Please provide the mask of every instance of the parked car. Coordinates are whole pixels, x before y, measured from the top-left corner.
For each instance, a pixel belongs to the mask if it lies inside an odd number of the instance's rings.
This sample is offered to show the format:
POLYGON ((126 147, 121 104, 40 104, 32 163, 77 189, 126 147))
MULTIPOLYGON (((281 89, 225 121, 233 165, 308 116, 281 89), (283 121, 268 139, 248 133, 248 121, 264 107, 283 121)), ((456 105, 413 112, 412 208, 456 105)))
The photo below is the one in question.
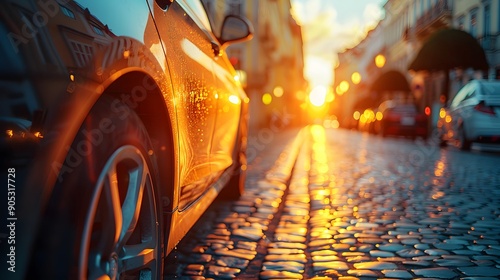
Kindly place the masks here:
POLYGON ((442 145, 449 142, 464 150, 470 149, 473 142, 500 143, 500 82, 496 81, 472 80, 460 89, 447 108, 440 109, 440 117, 437 124, 442 145))
POLYGON ((428 117, 424 112, 419 112, 416 106, 411 103, 401 103, 390 100, 382 103, 377 110, 378 118, 375 114, 375 121, 373 124, 374 130, 379 132, 384 137, 391 135, 394 136, 402 136, 414 139, 418 137, 426 139, 428 136, 428 117))
POLYGON ((6 279, 162 279, 164 257, 171 251, 219 193, 224 192, 227 197, 236 199, 243 191, 246 167, 247 109, 249 100, 236 78, 236 73, 224 51, 230 44, 247 40, 252 37, 252 27, 246 19, 233 15, 226 16, 216 33, 202 3, 198 0, 155 1, 115 0, 98 1, 82 0, 6 0, 0 2, 0 49, 2 56, 0 66, 0 121, 3 130, 1 150, 10 152, 2 161, 2 166, 15 180, 9 188, 9 198, 14 197, 15 206, 9 214, 15 226, 15 244, 9 245, 15 256, 8 257, 15 269, 6 279), (30 153, 15 152, 24 146, 30 148, 30 153))

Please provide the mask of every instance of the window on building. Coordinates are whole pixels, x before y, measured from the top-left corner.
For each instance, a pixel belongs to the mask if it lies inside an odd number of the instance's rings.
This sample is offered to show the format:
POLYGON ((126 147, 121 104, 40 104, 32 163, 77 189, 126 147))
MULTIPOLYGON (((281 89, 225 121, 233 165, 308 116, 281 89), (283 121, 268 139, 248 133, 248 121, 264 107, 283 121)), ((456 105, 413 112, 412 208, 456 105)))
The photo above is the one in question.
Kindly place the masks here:
POLYGON ((86 65, 91 59, 93 52, 92 46, 80 42, 72 41, 74 40, 69 40, 71 47, 76 63, 78 67, 82 67, 86 65))
POLYGON ((488 4, 484 6, 484 36, 489 36, 491 33, 491 16, 490 5, 488 4))
POLYGON ((94 25, 91 25, 94 32, 99 35, 104 36, 104 32, 98 27, 94 25))
POLYGON ((238 0, 234 0, 229 2, 229 14, 236 15, 241 15, 242 13, 242 5, 241 1, 238 0))
POLYGON ((457 23, 457 29, 461 30, 465 30, 465 16, 460 16, 459 18, 458 16, 457 23))
POLYGON ((60 5, 61 11, 62 9, 63 14, 73 19, 75 19, 75 14, 71 10, 64 6, 60 5))
POLYGON ((476 38, 478 34, 477 29, 478 28, 477 23, 478 9, 476 8, 474 9, 472 9, 470 13, 470 27, 469 32, 472 36, 476 38))

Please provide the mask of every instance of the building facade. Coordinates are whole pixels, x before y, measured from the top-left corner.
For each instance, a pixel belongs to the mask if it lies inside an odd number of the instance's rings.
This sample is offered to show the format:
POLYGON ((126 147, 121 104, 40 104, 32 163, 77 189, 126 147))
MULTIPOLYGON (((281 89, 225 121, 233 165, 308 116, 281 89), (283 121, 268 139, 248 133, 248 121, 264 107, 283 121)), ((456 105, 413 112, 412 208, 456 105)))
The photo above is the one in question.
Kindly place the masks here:
POLYGON ((249 96, 251 113, 250 122, 251 126, 258 127, 269 126, 272 119, 278 117, 281 125, 288 124, 299 118, 299 110, 300 102, 297 98, 297 92, 306 90, 307 84, 303 74, 304 65, 301 28, 292 16, 290 0, 263 0, 255 1, 233 0, 203 0, 211 17, 215 19, 214 29, 219 31, 224 17, 228 14, 241 15, 250 20, 254 28, 254 36, 252 40, 243 44, 236 44, 227 48, 228 55, 234 66, 240 71, 246 91, 249 96))
MULTIPOLYGON (((376 36, 372 31, 358 46, 339 54, 339 59, 342 63, 343 57, 351 57, 351 53, 362 53, 358 61, 366 61, 370 63, 363 63, 349 62, 359 65, 359 69, 349 71, 359 71, 367 74, 362 87, 357 87, 358 91, 344 93, 351 94, 354 100, 360 99, 368 94, 369 85, 382 73, 388 70, 397 70, 406 76, 411 86, 412 92, 412 97, 421 110, 427 109, 435 122, 439 108, 445 105, 443 95, 448 95, 450 100, 465 82, 474 78, 500 79, 500 23, 499 19, 500 11, 500 0, 389 0, 384 4, 385 18, 378 23, 376 36), (489 65, 489 70, 485 72, 475 71, 471 69, 456 69, 449 73, 420 71, 408 71, 408 67, 428 38, 436 31, 444 28, 453 28, 466 31, 478 40, 484 51, 489 65), (381 67, 377 67, 373 58, 374 53, 385 57, 385 64, 381 67), (446 75, 449 75, 450 83, 449 93, 443 93, 446 75), (371 48, 369 52, 366 47, 371 48)), ((347 80, 341 77, 349 76, 344 67, 337 67, 335 71, 335 80, 334 87, 347 80)))

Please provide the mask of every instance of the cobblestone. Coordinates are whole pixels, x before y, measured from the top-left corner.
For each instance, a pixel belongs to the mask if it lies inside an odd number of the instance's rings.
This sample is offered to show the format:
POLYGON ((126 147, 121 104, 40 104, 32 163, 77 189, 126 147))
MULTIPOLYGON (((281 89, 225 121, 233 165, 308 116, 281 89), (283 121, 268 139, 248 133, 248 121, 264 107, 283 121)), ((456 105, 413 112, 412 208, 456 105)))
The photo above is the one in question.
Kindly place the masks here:
POLYGON ((273 143, 250 164, 245 194, 236 202, 216 201, 207 212, 166 260, 167 279, 174 277, 192 279, 212 278, 217 279, 387 279, 498 279, 500 275, 500 195, 498 154, 464 153, 452 149, 440 150, 432 146, 399 139, 385 139, 342 130, 326 130, 319 126, 312 126, 298 131, 290 131, 276 136, 273 143), (416 165, 409 157, 420 152, 421 160, 416 165))

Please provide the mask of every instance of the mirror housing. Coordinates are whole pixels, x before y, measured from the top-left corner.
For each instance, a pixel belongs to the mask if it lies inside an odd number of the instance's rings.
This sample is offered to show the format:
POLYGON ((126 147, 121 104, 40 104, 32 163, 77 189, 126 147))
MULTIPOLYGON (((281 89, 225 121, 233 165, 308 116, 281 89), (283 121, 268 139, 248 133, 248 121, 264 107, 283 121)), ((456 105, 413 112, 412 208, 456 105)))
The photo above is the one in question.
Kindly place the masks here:
POLYGON ((252 39, 254 31, 251 22, 246 19, 239 16, 233 15, 227 15, 224 19, 222 26, 219 40, 223 48, 227 47, 231 44, 240 42, 244 42, 252 39))

